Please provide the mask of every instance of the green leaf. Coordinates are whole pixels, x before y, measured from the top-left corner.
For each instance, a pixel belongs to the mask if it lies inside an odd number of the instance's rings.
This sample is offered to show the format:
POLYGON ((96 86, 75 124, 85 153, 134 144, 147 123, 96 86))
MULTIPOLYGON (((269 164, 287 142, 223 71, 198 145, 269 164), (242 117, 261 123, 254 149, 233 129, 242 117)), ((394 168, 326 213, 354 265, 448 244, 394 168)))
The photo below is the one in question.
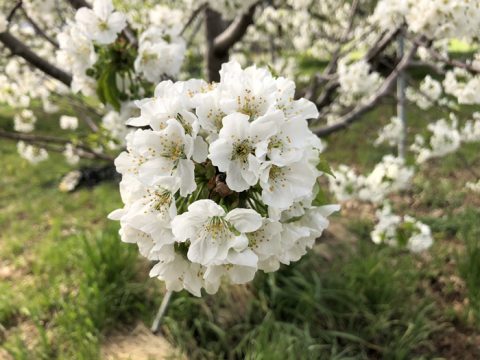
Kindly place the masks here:
POLYGON ((324 159, 320 158, 318 163, 316 167, 318 170, 335 178, 335 177, 332 170, 330 166, 324 159))

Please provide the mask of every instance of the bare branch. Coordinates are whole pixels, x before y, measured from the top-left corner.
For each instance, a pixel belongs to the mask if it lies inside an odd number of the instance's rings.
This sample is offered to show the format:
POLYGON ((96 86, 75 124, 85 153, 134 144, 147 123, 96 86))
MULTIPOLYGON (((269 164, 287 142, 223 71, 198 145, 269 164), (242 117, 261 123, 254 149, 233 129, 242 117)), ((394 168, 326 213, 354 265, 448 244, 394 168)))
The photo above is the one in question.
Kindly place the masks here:
POLYGON ((398 77, 408 66, 415 55, 419 45, 415 42, 412 47, 403 57, 396 67, 385 80, 384 82, 375 95, 374 95, 364 104, 357 107, 353 110, 340 118, 338 122, 330 126, 314 130, 314 133, 321 137, 327 136, 342 129, 346 128, 358 120, 361 116, 375 107, 379 102, 383 98, 389 94, 394 86, 398 77))
POLYGON ((7 17, 7 21, 10 23, 15 15, 16 11, 21 7, 22 7, 23 1, 21 0, 19 0, 15 5, 10 12, 7 17))
POLYGON ((77 10, 83 7, 91 8, 90 7, 90 5, 84 0, 67 0, 67 1, 73 8, 77 10))
POLYGON ((28 14, 24 7, 22 6, 21 5, 21 10, 23 14, 25 17, 33 27, 36 33, 42 37, 50 43, 56 48, 59 48, 59 44, 56 41, 46 34, 46 32, 42 29, 40 27, 28 14))
POLYGON ((29 48, 22 42, 8 32, 3 32, 5 33, 0 33, 0 42, 4 44, 11 52, 13 54, 21 57, 33 66, 48 75, 58 80, 68 86, 70 86, 72 79, 71 75, 58 68, 54 65, 39 56, 29 48))
MULTIPOLYGON (((12 140, 18 141, 22 141, 43 147, 53 151, 63 151, 65 145, 72 142, 70 140, 53 136, 30 134, 11 132, 0 129, 0 137, 12 140), (51 145, 59 145, 62 147, 56 147, 51 145)), ((88 158, 96 158, 112 162, 114 158, 107 154, 99 153, 84 145, 78 144, 74 146, 82 151, 78 155, 88 158)))
POLYGON ((215 38, 213 44, 215 53, 220 54, 227 53, 230 48, 244 36, 248 28, 253 22, 253 16, 256 8, 258 3, 252 5, 248 11, 248 12, 238 17, 220 34, 215 38))
POLYGON ((190 17, 182 29, 182 30, 179 35, 183 35, 188 28, 195 20, 200 13, 207 7, 207 3, 206 2, 202 4, 193 11, 190 17))
POLYGON ((439 53, 432 48, 430 43, 425 42, 420 39, 415 42, 420 46, 425 47, 434 60, 436 60, 450 66, 463 69, 473 74, 480 74, 480 68, 474 66, 468 63, 463 62, 459 60, 449 58, 439 53))

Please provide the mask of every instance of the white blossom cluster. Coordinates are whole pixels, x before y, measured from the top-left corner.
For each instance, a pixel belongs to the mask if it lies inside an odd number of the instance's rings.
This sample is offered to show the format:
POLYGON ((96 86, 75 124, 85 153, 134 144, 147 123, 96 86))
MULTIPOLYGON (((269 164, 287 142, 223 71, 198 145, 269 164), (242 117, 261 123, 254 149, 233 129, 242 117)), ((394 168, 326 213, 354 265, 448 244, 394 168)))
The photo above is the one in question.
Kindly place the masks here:
POLYGON ((339 101, 346 106, 361 103, 367 99, 378 90, 382 82, 382 79, 379 73, 372 71, 369 63, 364 60, 361 60, 350 63, 348 63, 346 59, 342 59, 339 63, 338 68, 338 79, 340 87, 340 97, 339 101))
POLYGON ((375 167, 371 173, 367 176, 357 174, 354 170, 345 165, 340 165, 337 169, 333 171, 334 177, 329 178, 330 191, 334 194, 337 200, 342 201, 353 199, 379 204, 391 193, 407 189, 410 185, 414 172, 413 168, 407 166, 404 159, 390 155, 386 155, 382 159, 375 167))
POLYGON ((479 180, 475 182, 467 182, 465 186, 468 190, 478 193, 480 193, 480 180, 479 180))
POLYGON ((450 121, 442 119, 428 125, 427 127, 431 134, 427 144, 425 137, 417 133, 414 143, 409 147, 416 155, 416 159, 417 163, 423 163, 431 158, 442 157, 455 151, 461 146, 461 135, 458 129, 458 121, 456 117, 452 115, 450 121))
POLYGON ((435 103, 439 101, 441 97, 443 92, 441 83, 433 78, 429 75, 427 75, 420 84, 418 91, 411 87, 407 88, 406 93, 407 99, 416 104, 419 108, 423 110, 427 110, 432 107, 435 103))
POLYGON ((48 159, 48 152, 44 148, 40 148, 31 144, 27 144, 20 140, 17 144, 17 150, 20 156, 29 162, 33 164, 39 163, 48 159))
POLYGON ((115 10, 111 0, 94 0, 92 9, 86 8, 80 8, 75 15, 75 21, 68 24, 62 32, 57 36, 60 49, 57 53, 57 59, 58 63, 71 72, 73 77, 71 87, 74 92, 81 92, 87 95, 93 95, 95 87, 95 80, 87 75, 86 71, 94 65, 98 58, 94 44, 103 45, 107 45, 112 43, 116 40, 118 35, 126 26, 126 15, 115 10))
POLYGON ((385 204, 384 207, 376 212, 378 222, 371 234, 372 241, 377 244, 384 244, 395 247, 404 247, 413 252, 417 253, 428 249, 433 244, 433 240, 430 227, 412 217, 407 215, 401 216, 393 214, 390 205, 385 204))
POLYGON ((466 121, 463 128, 460 130, 460 134, 462 141, 463 142, 468 143, 475 142, 479 142, 480 140, 480 112, 476 112, 472 114, 473 119, 469 120, 466 121))
POLYGON ((443 84, 446 93, 455 97, 460 104, 480 104, 480 76, 478 75, 474 76, 464 69, 456 68, 447 72, 444 79, 443 84))
POLYGON ((377 146, 385 143, 391 146, 398 146, 403 138, 403 125, 400 118, 394 116, 387 125, 380 129, 378 136, 374 143, 377 146))
POLYGON ((462 38, 471 39, 478 36, 478 29, 480 26, 480 5, 478 0, 382 0, 379 1, 371 18, 372 22, 377 24, 381 29, 389 30, 393 26, 398 26, 405 22, 411 32, 425 35, 431 38, 462 38))
POLYGON ((102 118, 101 124, 103 129, 108 133, 109 141, 107 145, 109 149, 113 149, 113 150, 121 148, 125 146, 126 136, 132 130, 127 128, 126 124, 128 120, 132 117, 137 115, 138 109, 134 102, 124 102, 121 107, 119 111, 111 110, 106 113, 102 118))
POLYGON ((140 116, 129 120, 130 125, 143 127, 127 135, 127 149, 115 161, 117 169, 122 175, 120 187, 124 208, 114 211, 109 217, 121 222, 120 234, 123 241, 137 244, 142 255, 157 262, 149 274, 166 282, 167 289, 177 291, 184 289, 200 297, 202 287, 209 293, 215 293, 224 278, 235 284, 245 283, 252 280, 257 270, 276 271, 280 265, 299 260, 314 243, 328 225, 327 217, 340 208, 336 205, 317 206, 318 178, 323 173, 317 169, 322 143, 308 128, 307 120, 317 116, 315 105, 304 99, 294 100, 295 83, 282 77, 274 78, 267 69, 252 67, 242 69, 238 63, 232 61, 223 65, 220 83, 207 83, 201 80, 179 82, 163 81, 156 87, 154 97, 138 101, 140 116))
POLYGON ((181 28, 178 23, 176 26, 164 26, 152 25, 140 36, 139 43, 138 55, 135 61, 134 66, 136 72, 143 75, 150 83, 158 83, 164 75, 171 77, 175 77, 179 72, 184 59, 186 48, 185 41, 180 37, 181 28))
POLYGON ((32 110, 26 109, 21 110, 23 111, 17 112, 14 116, 14 130, 20 132, 28 133, 33 131, 36 123, 37 119, 35 115, 32 110))

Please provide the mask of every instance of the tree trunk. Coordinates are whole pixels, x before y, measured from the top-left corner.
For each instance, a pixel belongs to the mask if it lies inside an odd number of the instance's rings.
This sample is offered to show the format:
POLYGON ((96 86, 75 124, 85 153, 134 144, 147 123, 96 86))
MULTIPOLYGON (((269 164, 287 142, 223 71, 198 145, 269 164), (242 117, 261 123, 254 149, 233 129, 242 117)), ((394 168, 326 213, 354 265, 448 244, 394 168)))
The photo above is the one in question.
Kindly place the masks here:
POLYGON ((221 34, 226 29, 227 25, 223 20, 218 12, 217 12, 208 8, 206 10, 206 30, 207 46, 206 59, 208 80, 211 82, 220 82, 220 76, 219 72, 223 63, 228 61, 229 56, 227 50, 219 52, 215 50, 214 42, 217 36, 221 34))

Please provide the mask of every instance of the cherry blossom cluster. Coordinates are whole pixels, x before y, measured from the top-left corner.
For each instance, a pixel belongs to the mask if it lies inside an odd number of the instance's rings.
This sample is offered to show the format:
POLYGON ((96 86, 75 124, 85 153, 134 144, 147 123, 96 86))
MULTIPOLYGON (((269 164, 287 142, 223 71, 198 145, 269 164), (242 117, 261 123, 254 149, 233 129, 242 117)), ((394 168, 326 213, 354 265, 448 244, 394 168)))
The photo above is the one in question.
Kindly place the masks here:
POLYGON ((357 174, 355 171, 346 165, 341 165, 333 171, 334 177, 329 178, 330 190, 340 202, 353 199, 379 204, 383 202, 389 194, 407 189, 410 185, 414 174, 413 168, 406 165, 405 159, 391 155, 385 155, 382 159, 374 168, 371 173, 367 176, 357 174))
POLYGON ((377 24, 383 29, 389 30, 393 26, 397 26, 404 22, 407 24, 409 30, 414 33, 423 34, 432 38, 464 38, 473 39, 477 33, 480 23, 480 7, 478 1, 474 0, 382 0, 379 1, 371 18, 371 21, 377 24))
POLYGON ((202 80, 180 82, 163 81, 156 87, 154 97, 137 101, 141 116, 130 119, 128 124, 141 128, 127 135, 127 149, 114 162, 122 177, 120 187, 124 208, 114 211, 109 218, 121 221, 120 235, 124 242, 136 243, 142 256, 157 262, 149 274, 165 282, 168 290, 178 291, 185 289, 199 297, 203 287, 209 293, 215 293, 224 279, 237 285, 251 281, 257 271, 276 271, 280 265, 299 260, 328 226, 328 216, 340 208, 336 205, 323 205, 318 198, 320 190, 317 180, 322 174, 320 156, 323 149, 322 143, 308 128, 307 120, 318 116, 314 104, 305 99, 294 100, 295 83, 283 77, 274 78, 268 70, 254 66, 242 69, 237 62, 223 63, 220 83, 207 83, 202 80))
MULTIPOLYGON (((480 104, 480 75, 473 75, 465 69, 455 68, 455 69, 448 71, 445 76, 443 83, 446 93, 455 97, 459 104, 467 104, 469 105, 480 104)), ((480 71, 480 63, 476 66, 480 71)))
POLYGON ((433 244, 432 234, 429 226, 408 215, 400 216, 393 213, 389 204, 385 204, 382 209, 378 210, 376 214, 378 221, 371 234, 372 241, 377 244, 384 244, 395 247, 402 247, 416 253, 426 250, 433 244))
POLYGON ((95 44, 99 46, 112 44, 116 40, 118 35, 126 26, 126 15, 115 10, 110 0, 94 0, 92 9, 86 8, 80 8, 75 15, 75 21, 66 26, 64 30, 58 35, 58 40, 60 49, 57 53, 57 62, 72 73, 73 79, 71 87, 74 92, 81 92, 87 95, 91 95, 95 94, 95 82, 93 78, 87 75, 87 70, 91 68, 96 62, 98 58, 98 54, 95 50, 95 44))
POLYGON ((369 63, 364 60, 350 62, 346 59, 342 59, 339 63, 338 68, 338 79, 340 87, 340 97, 339 101, 345 106, 362 103, 363 101, 368 100, 369 96, 375 93, 382 83, 382 79, 379 73, 372 71, 369 63))
POLYGON ((442 119, 428 125, 429 134, 426 138, 418 133, 415 137, 415 141, 410 147, 412 151, 416 153, 416 162, 422 163, 432 158, 442 157, 458 150, 462 143, 470 143, 480 141, 480 115, 478 112, 473 114, 473 119, 466 121, 462 129, 459 126, 457 117, 453 114, 450 115, 450 121, 442 119))
POLYGON ((427 110, 440 101, 440 99, 443 93, 442 86, 440 82, 434 79, 428 74, 422 81, 419 86, 418 91, 411 87, 407 88, 406 93, 406 97, 412 102, 416 104, 419 108, 423 110, 427 110))

